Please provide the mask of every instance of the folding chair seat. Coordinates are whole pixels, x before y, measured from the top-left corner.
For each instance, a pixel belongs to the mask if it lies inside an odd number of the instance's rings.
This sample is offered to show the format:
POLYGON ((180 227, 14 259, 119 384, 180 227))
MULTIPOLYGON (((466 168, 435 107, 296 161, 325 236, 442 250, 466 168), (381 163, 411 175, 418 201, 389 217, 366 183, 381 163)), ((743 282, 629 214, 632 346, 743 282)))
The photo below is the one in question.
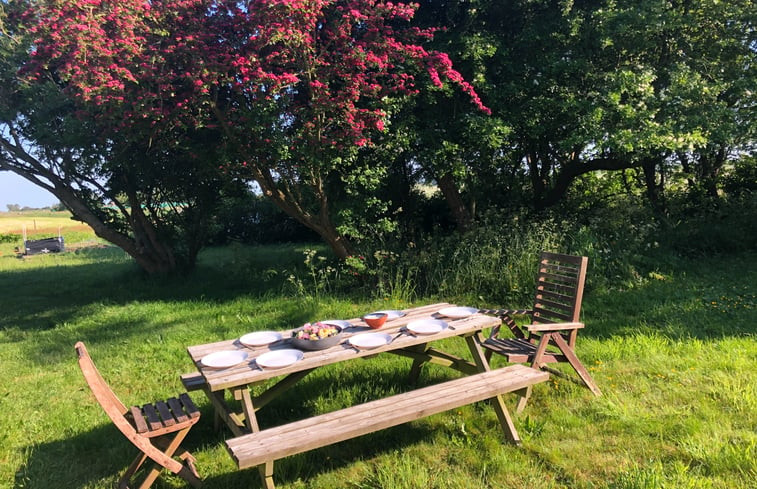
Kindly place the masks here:
MULTIPOLYGON (((566 376, 563 372, 548 367, 547 363, 568 362, 578 375, 580 382, 596 395, 601 395, 601 391, 575 353, 575 348, 578 330, 585 326, 579 320, 588 258, 584 257, 552 253, 542 252, 540 256, 534 305, 532 309, 523 310, 505 309, 482 309, 478 312, 500 316, 503 323, 511 332, 514 337, 504 337, 500 335, 501 326, 493 329, 489 337, 482 345, 486 350, 485 354, 488 360, 495 353, 503 356, 511 363, 530 363, 532 367, 549 371, 559 376, 566 376), (519 326, 516 321, 517 316, 528 316, 529 322, 524 326, 519 326)), ((518 411, 523 410, 529 395, 522 397, 518 405, 518 411)))
POLYGON ((127 408, 116 396, 102 377, 91 359, 83 342, 77 342, 75 348, 83 375, 96 399, 111 420, 127 439, 141 451, 119 480, 118 487, 124 489, 131 488, 132 478, 149 458, 154 465, 147 473, 138 488, 147 489, 157 478, 164 468, 181 477, 194 487, 201 487, 201 481, 195 467, 195 458, 187 451, 180 446, 192 426, 199 420, 200 412, 186 393, 164 401, 127 408), (177 461, 174 457, 178 457, 182 462, 177 461))

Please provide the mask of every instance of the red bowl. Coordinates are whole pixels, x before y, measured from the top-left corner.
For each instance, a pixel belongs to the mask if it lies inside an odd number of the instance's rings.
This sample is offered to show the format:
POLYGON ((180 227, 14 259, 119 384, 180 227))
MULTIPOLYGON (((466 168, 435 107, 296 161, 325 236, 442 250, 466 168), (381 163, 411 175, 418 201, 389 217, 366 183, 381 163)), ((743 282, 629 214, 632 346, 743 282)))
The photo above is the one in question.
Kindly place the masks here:
POLYGON ((381 328, 388 318, 388 314, 384 313, 374 313, 363 316, 363 320, 367 325, 373 329, 377 329, 381 328))

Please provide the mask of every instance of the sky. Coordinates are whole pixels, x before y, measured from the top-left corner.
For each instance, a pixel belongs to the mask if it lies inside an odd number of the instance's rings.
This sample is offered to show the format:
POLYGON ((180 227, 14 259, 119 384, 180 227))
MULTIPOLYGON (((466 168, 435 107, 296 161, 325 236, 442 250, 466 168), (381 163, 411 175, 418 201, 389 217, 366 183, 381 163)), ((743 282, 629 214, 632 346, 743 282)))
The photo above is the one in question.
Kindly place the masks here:
POLYGON ((58 203, 58 199, 50 193, 12 172, 6 171, 0 171, 0 212, 7 211, 7 204, 17 204, 22 207, 27 207, 36 208, 47 207, 58 203))

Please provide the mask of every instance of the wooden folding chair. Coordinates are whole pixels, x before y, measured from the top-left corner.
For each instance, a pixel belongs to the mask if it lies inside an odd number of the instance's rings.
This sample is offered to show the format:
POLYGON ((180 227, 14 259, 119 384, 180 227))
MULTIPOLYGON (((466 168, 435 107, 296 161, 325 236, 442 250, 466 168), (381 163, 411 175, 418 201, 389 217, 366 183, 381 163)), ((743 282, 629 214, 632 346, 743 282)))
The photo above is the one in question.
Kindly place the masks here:
POLYGON ((200 412, 186 393, 164 401, 127 408, 117 397, 103 379, 90 357, 83 342, 77 342, 75 346, 81 370, 95 398, 112 421, 128 440, 141 451, 119 480, 118 485, 119 489, 128 489, 132 478, 148 458, 154 462, 154 466, 148 471, 138 489, 146 489, 156 480, 163 468, 167 469, 184 479, 194 487, 201 487, 201 482, 194 465, 195 459, 190 453, 180 447, 190 428, 199 420, 200 412), (181 463, 173 458, 174 454, 181 459, 181 463))
MULTIPOLYGON (((532 367, 549 371, 559 376, 566 376, 563 372, 547 367, 547 363, 568 362, 579 376, 580 382, 588 388, 596 395, 602 395, 600 390, 575 353, 575 348, 578 330, 585 326, 579 320, 588 259, 584 257, 552 253, 542 252, 540 257, 534 306, 528 310, 496 309, 481 309, 480 312, 499 316, 515 337, 505 338, 500 337, 500 327, 494 328, 490 336, 484 343, 486 358, 490 359, 493 352, 503 356, 511 363, 530 363, 532 367), (530 323, 522 327, 516 323, 516 316, 528 316, 530 323)), ((519 400, 518 412, 522 411, 530 393, 519 400)))

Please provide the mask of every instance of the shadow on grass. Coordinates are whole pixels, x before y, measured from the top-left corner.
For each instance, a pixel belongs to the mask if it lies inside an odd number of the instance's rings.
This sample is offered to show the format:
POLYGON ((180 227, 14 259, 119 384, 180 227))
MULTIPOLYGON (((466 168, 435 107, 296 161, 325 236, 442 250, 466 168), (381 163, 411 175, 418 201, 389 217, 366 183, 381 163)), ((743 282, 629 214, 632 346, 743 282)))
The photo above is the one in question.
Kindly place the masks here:
POLYGON ((140 272, 133 263, 112 258, 112 251, 102 254, 101 262, 67 265, 61 260, 60 265, 6 270, 0 272, 0 289, 6 292, 0 296, 0 304, 4 313, 0 319, 0 329, 17 328, 23 331, 41 331, 51 329, 76 317, 78 312, 89 304, 106 304, 121 305, 137 301, 180 301, 203 300, 210 302, 227 302, 244 295, 261 295, 273 290, 280 290, 283 285, 283 279, 273 274, 265 280, 253 269, 235 270, 236 264, 232 261, 218 265, 202 264, 186 275, 165 277, 149 277, 140 272))
MULTIPOLYGON (((58 441, 35 444, 28 447, 26 463, 19 468, 15 476, 14 489, 47 489, 54 487, 72 489, 88 487, 108 487, 118 479, 138 452, 113 425, 105 425, 90 431, 58 441)), ((423 441, 432 436, 434 429, 418 425, 404 425, 282 459, 275 462, 274 482, 285 483, 309 478, 350 465, 361 459, 370 458, 401 449, 423 441)), ((248 488, 261 486, 259 472, 254 468, 239 470, 232 468, 230 472, 210 475, 200 462, 197 467, 205 488, 248 488)), ((224 435, 205 430, 192 430, 182 446, 196 454, 205 447, 223 444, 224 435)), ((180 480, 164 470, 161 476, 180 480)), ((167 487, 158 480, 153 487, 167 487)), ((211 424, 211 413, 203 413, 211 424)))
MULTIPOLYGON (((14 489, 46 489, 51 487, 80 488, 111 484, 120 476, 138 452, 108 420, 103 412, 103 424, 94 429, 49 442, 34 444, 25 448, 26 461, 16 472, 14 489)), ((274 481, 284 483, 307 479, 352 464, 356 461, 395 451, 430 439, 437 429, 421 424, 406 424, 275 461, 274 481)), ((208 402, 201 405, 201 420, 190 432, 182 446, 197 455, 202 451, 223 446, 224 440, 231 436, 225 426, 217 433, 213 427, 213 411, 208 402)), ((206 488, 245 488, 261 486, 258 471, 253 468, 240 471, 233 468, 230 472, 219 474, 208 474, 201 463, 197 466, 206 488)), ((295 394, 289 393, 261 412, 261 424, 268 426, 286 423, 294 418, 288 408, 295 399, 301 399, 302 391, 295 394), (289 414, 279 418, 280 413, 289 414)), ((304 390, 328 392, 330 383, 322 377, 305 383, 304 390)), ((377 390, 394 388, 403 376, 398 374, 383 379, 374 386, 377 390)), ((358 384, 371 380, 371 372, 365 372, 344 380, 358 384)), ((297 419, 314 415, 306 408, 297 410, 297 419)), ((173 481, 165 485, 157 481, 154 487, 175 486, 173 481)), ((163 476, 177 478, 164 471, 163 476)), ((368 394, 381 396, 373 392, 368 394)))
POLYGON ((16 471, 14 488, 27 489, 57 487, 75 488, 80 487, 94 487, 96 481, 103 480, 123 471, 136 455, 136 450, 111 423, 86 432, 66 437, 56 441, 40 443, 26 447, 26 462, 16 471))

